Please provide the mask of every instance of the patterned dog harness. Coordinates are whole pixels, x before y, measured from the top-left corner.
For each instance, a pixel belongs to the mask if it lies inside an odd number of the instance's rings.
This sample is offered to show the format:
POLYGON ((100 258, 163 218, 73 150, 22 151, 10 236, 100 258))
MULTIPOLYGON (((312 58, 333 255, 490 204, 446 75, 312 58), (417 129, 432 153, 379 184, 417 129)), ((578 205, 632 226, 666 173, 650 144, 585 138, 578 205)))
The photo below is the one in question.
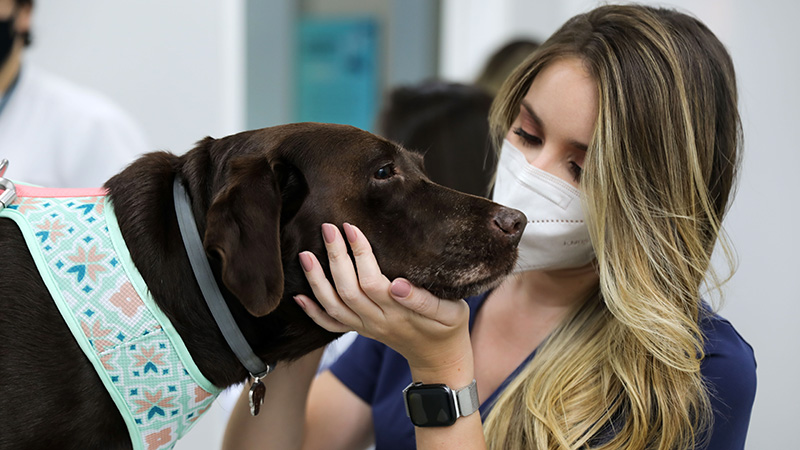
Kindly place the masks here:
POLYGON ((112 206, 103 189, 44 189, 16 184, 16 200, 0 206, 0 217, 12 219, 19 227, 52 298, 81 348, 98 373, 126 423, 134 449, 151 450, 172 448, 177 440, 186 433, 210 406, 221 390, 206 379, 194 363, 184 343, 166 316, 154 302, 125 245, 112 206))

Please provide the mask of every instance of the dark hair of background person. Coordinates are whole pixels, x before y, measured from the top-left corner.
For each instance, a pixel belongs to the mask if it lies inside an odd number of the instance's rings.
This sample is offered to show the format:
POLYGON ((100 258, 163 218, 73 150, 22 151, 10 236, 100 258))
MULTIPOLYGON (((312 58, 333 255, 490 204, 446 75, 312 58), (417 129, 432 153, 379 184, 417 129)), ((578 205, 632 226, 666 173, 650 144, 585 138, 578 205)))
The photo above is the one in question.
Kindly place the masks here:
POLYGON ((435 81, 426 81, 418 84, 398 87, 389 92, 378 122, 379 133, 409 149, 423 153, 427 173, 434 182, 462 192, 487 197, 496 166, 497 158, 490 146, 488 116, 493 97, 479 87, 451 82, 435 81))
POLYGON ((500 87, 511 72, 535 50, 539 47, 540 43, 537 40, 521 38, 510 41, 495 51, 487 60, 481 72, 475 80, 475 84, 483 88, 493 95, 496 95, 500 87))

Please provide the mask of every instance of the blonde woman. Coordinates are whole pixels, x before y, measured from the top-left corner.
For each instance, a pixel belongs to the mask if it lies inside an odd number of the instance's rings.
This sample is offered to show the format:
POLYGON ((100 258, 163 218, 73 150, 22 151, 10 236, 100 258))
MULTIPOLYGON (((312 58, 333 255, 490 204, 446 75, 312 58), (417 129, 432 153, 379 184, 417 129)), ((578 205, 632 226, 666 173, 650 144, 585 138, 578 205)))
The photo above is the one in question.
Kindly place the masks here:
POLYGON ((500 157, 494 190, 494 200, 525 211, 529 221, 521 242, 517 273, 489 293, 462 301, 441 300, 399 278, 391 281, 382 276, 365 237, 354 225, 322 226, 337 292, 310 252, 299 255, 320 305, 305 296, 295 299, 318 324, 334 332, 354 329, 362 335, 332 368, 312 380, 319 351, 274 373, 266 414, 250 419, 243 404, 236 407, 226 434, 226 448, 293 448, 354 449, 374 442, 379 450, 399 448, 446 449, 743 449, 755 390, 755 362, 752 350, 727 321, 712 312, 701 296, 706 281, 716 282, 709 264, 734 185, 739 158, 740 132, 733 65, 724 47, 700 21, 670 10, 630 5, 604 6, 570 20, 514 71, 499 93, 490 116, 500 157), (481 412, 472 414, 473 379, 481 412), (442 384, 460 393, 456 401, 446 395, 442 384), (404 397, 403 391, 412 381, 422 383, 404 397), (355 256, 355 268, 347 255, 346 238, 355 256), (461 414, 452 412, 451 403, 459 405, 461 414))

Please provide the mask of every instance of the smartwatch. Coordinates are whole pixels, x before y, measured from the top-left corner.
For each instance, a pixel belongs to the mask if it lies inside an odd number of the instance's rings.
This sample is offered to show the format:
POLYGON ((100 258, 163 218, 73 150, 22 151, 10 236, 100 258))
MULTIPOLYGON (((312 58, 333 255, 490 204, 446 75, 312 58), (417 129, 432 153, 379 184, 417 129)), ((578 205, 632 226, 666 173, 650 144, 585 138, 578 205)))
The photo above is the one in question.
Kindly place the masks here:
POLYGON ((416 427, 440 427, 453 425, 459 417, 467 416, 478 410, 480 405, 478 397, 476 381, 474 379, 471 384, 458 390, 453 390, 444 384, 432 384, 412 383, 403 390, 407 416, 416 427))

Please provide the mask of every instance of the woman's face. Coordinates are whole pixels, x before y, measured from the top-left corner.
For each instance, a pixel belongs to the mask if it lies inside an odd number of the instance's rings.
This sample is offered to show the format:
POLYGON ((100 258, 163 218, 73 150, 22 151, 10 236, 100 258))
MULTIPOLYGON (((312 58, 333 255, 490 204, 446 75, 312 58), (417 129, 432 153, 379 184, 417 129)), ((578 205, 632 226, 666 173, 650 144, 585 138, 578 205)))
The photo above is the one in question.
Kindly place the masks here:
POLYGON ((530 164, 540 169, 555 175, 576 187, 580 187, 580 177, 587 148, 593 133, 598 112, 598 104, 596 83, 585 69, 582 61, 577 58, 567 58, 554 61, 544 68, 536 77, 520 106, 520 110, 506 137, 511 143, 523 153, 530 164))

